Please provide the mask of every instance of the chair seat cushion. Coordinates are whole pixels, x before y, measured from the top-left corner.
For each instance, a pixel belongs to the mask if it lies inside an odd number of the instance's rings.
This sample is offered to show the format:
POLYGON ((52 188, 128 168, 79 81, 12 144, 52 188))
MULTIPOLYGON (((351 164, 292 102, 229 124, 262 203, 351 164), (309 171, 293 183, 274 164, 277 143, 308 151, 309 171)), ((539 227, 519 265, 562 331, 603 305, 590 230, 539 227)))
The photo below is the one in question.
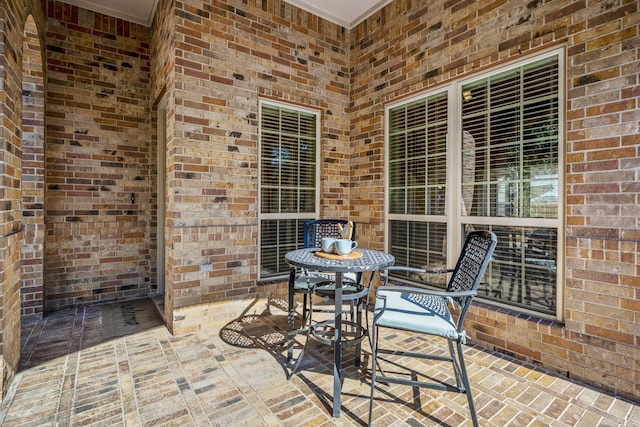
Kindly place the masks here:
MULTIPOLYGON (((465 338, 459 334, 453 319, 449 311, 446 298, 434 295, 417 294, 379 289, 378 294, 386 297, 386 307, 375 325, 435 335, 451 339, 465 338)), ((375 315, 383 309, 384 301, 380 298, 376 298, 375 315)))

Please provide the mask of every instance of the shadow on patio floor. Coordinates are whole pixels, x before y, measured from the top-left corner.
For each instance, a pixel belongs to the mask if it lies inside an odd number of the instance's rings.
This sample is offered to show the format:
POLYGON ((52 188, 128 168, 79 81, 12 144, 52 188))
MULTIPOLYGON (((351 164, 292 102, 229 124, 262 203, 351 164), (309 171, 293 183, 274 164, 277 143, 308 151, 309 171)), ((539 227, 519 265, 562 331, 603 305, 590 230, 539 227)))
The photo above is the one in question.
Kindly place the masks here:
MULTIPOLYGON (((370 388, 369 381, 370 354, 365 344, 362 368, 355 367, 352 350, 345 352, 341 418, 331 418, 332 378, 332 351, 322 344, 312 344, 299 373, 288 381, 285 344, 286 330, 286 303, 273 299, 260 313, 248 314, 255 304, 251 303, 245 312, 220 330, 174 337, 161 325, 120 337, 105 338, 103 329, 103 310, 95 306, 64 311, 24 326, 23 364, 0 408, 0 425, 7 426, 47 425, 99 425, 156 426, 160 425, 231 426, 361 426, 366 424, 370 388)), ((608 394, 550 373, 471 346, 465 346, 465 352, 480 423, 484 426, 640 426, 640 405, 608 394)), ((374 426, 399 425, 452 426, 470 425, 465 396, 429 390, 416 391, 410 387, 381 385, 374 401, 374 426)), ((430 341, 417 339, 403 332, 385 338, 404 348, 432 345, 430 341)), ((437 371, 423 365, 407 364, 406 368, 444 379, 437 371)))

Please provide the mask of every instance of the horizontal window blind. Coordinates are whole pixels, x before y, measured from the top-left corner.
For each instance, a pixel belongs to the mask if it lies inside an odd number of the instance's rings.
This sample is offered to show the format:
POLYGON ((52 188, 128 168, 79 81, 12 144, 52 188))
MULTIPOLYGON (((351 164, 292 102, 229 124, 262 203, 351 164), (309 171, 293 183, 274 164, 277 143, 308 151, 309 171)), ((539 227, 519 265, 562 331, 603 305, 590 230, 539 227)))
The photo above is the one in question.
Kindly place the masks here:
POLYGON ((316 196, 316 125, 317 115, 269 105, 264 105, 261 112, 261 213, 281 213, 314 212, 316 196))
POLYGON ((289 270, 284 258, 286 252, 303 247, 303 225, 305 221, 317 217, 317 190, 316 186, 318 169, 317 161, 318 139, 318 114, 277 103, 262 102, 260 111, 260 277, 265 278, 283 275, 289 270))
POLYGON ((472 205, 466 208, 469 216, 511 216, 525 218, 557 218, 558 188, 558 124, 559 104, 557 55, 542 61, 522 66, 463 86, 462 117, 462 130, 474 140, 473 144, 463 147, 463 158, 466 154, 475 159, 475 174, 463 174, 463 193, 475 195, 472 205))
POLYGON ((441 93, 394 108, 389 111, 388 149, 389 195, 389 213, 396 214, 445 215, 446 181, 446 145, 448 118, 447 101, 447 93, 441 93))

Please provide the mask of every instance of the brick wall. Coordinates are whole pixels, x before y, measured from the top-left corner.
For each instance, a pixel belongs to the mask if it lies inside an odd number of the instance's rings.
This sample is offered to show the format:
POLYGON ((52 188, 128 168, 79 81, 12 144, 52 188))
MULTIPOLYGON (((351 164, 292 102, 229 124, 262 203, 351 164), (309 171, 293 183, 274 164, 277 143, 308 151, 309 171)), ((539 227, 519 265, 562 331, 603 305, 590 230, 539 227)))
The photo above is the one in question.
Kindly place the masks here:
POLYGON ((0 298, 0 316, 2 320, 0 331, 2 358, 0 362, 2 381, 0 389, 4 398, 8 384, 12 379, 17 369, 20 352, 20 317, 19 310, 20 274, 20 253, 23 236, 21 220, 21 196, 20 189, 22 144, 20 134, 21 106, 20 102, 22 65, 21 51, 22 45, 18 43, 23 37, 19 29, 26 18, 14 12, 3 21, 0 30, 0 85, 3 89, 0 93, 0 119, 1 123, 0 146, 0 207, 0 278, 1 287, 0 298), (7 27, 17 29, 10 32, 7 27))
MULTIPOLYGON (((0 159, 0 377, 0 396, 5 397, 9 385, 17 371, 20 355, 21 312, 20 291, 22 268, 21 252, 25 242, 25 238, 33 228, 29 228, 29 220, 23 222, 22 210, 24 201, 22 179, 31 176, 29 171, 22 170, 29 167, 29 159, 23 159, 23 139, 30 140, 33 135, 27 127, 25 134, 22 128, 32 118, 36 128, 41 116, 37 116, 42 107, 33 109, 24 108, 26 123, 23 119, 23 108, 22 101, 23 81, 38 81, 29 80, 38 74, 38 60, 30 55, 30 50, 39 51, 44 44, 45 19, 36 2, 17 0, 2 3, 0 7, 0 78, 0 159)), ((41 94, 41 88, 33 87, 36 93, 41 94)), ((28 191, 31 187, 27 184, 24 188, 28 191)))
POLYGON ((146 295, 154 289, 155 277, 151 278, 150 225, 151 163, 150 154, 149 53, 150 31, 146 27, 55 1, 48 1, 47 6, 48 28, 47 61, 46 201, 45 310, 56 310, 78 304, 95 303, 146 295))
POLYGON ((565 246, 564 322, 551 322, 481 305, 476 306, 468 318, 467 331, 474 342, 539 364, 623 395, 638 398, 640 394, 640 292, 638 242, 640 238, 637 207, 640 187, 637 183, 640 174, 638 90, 640 45, 638 2, 589 2, 556 0, 545 2, 438 1, 422 2, 398 0, 368 19, 351 32, 353 162, 351 168, 352 202, 352 213, 371 223, 369 229, 382 232, 383 186, 383 116, 385 103, 510 59, 519 58, 539 48, 564 43, 567 48, 567 117, 566 172, 567 190, 565 246))
POLYGON ((45 173, 44 150, 45 102, 44 79, 44 50, 40 43, 35 22, 32 17, 26 21, 24 34, 23 47, 22 114, 21 128, 22 132, 22 201, 24 232, 21 266, 22 270, 21 309, 23 316, 43 316, 43 268, 44 246, 44 187, 45 173))
MULTIPOLYGON (((348 217, 349 125, 349 84, 347 31, 282 2, 249 2, 239 1, 217 2, 185 1, 176 4, 173 13, 175 44, 175 83, 166 93, 174 93, 175 114, 167 149, 167 304, 174 332, 179 333, 205 327, 208 303, 256 295, 258 233, 257 207, 258 199, 258 98, 268 97, 319 109, 322 115, 322 193, 331 195, 323 207, 322 216, 348 217)), ((154 38, 153 50, 165 52, 171 38, 154 38)), ((151 74, 161 79, 162 73, 154 70, 151 74)))
MULTIPOLYGON (((174 3, 170 0, 158 1, 158 3, 151 30, 150 55, 150 76, 152 112, 151 151, 153 160, 151 181, 154 189, 158 189, 158 168, 153 166, 157 165, 157 149, 158 145, 157 134, 158 124, 161 119, 164 124, 165 130, 165 141, 163 145, 166 153, 168 147, 174 147, 175 129, 175 82, 174 3), (157 110, 161 102, 164 102, 165 110, 157 110)), ((158 239, 158 233, 162 232, 163 237, 166 230, 165 224, 158 221, 158 205, 159 195, 157 191, 152 193, 151 205, 152 223, 156 225, 154 235, 152 228, 151 244, 152 254, 156 260, 160 255, 164 261, 171 247, 169 239, 158 239)), ((171 320, 173 315, 173 291, 170 280, 165 279, 173 274, 168 269, 171 265, 165 265, 161 259, 152 270, 156 277, 164 277, 165 289, 159 289, 165 293, 164 304, 165 318, 171 320)), ((172 321, 168 321, 167 326, 173 331, 172 321)), ((167 192, 165 187, 164 191, 165 197, 167 192)))

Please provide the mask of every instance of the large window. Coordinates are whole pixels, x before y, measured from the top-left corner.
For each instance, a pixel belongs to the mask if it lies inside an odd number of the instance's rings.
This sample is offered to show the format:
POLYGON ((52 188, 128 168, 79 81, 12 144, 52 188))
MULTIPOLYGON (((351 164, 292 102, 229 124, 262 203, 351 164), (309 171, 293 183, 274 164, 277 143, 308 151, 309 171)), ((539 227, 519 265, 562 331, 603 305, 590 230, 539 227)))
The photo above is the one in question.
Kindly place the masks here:
POLYGON ((318 166, 319 112, 294 106, 263 100, 260 105, 260 278, 280 276, 289 270, 284 258, 286 252, 303 247, 303 222, 317 217, 319 199, 317 190, 318 166))
MULTIPOLYGON (((389 237, 388 245, 398 264, 427 268, 453 267, 465 233, 474 229, 488 229, 496 233, 498 241, 495 255, 479 292, 488 302, 559 318, 558 257, 562 214, 561 133, 563 94, 560 84, 562 52, 557 49, 468 80, 456 82, 434 93, 425 94, 388 106, 386 110, 388 186, 387 212, 389 237)), ((445 281, 432 275, 399 274, 397 278, 419 284, 444 286, 445 281)))

